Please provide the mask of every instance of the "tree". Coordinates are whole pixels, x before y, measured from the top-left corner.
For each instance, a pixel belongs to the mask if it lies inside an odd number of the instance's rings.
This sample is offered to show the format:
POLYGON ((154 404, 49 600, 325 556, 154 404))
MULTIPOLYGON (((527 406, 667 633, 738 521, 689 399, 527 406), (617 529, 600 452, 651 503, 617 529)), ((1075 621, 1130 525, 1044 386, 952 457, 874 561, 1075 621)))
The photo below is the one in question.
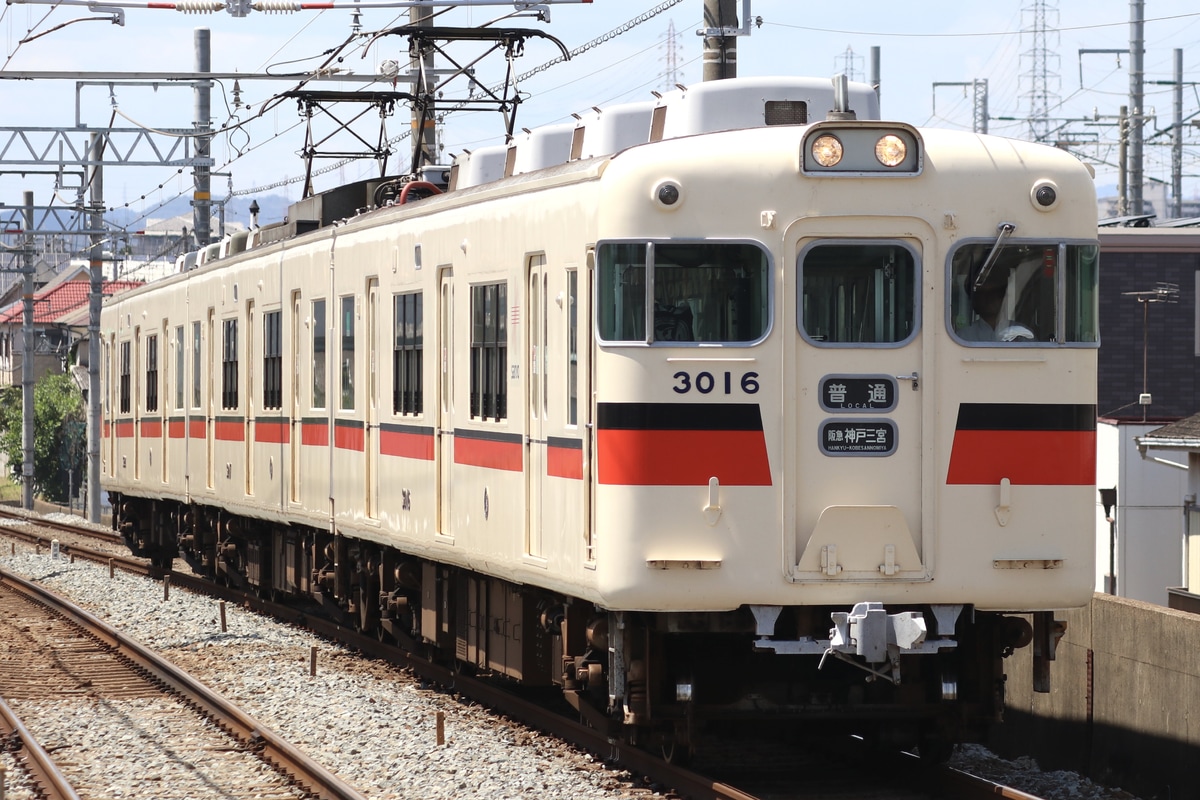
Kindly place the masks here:
MULTIPOLYGON (((37 382, 34 392, 34 461, 33 492, 51 502, 68 502, 72 488, 82 485, 86 459, 86 433, 86 412, 82 394, 68 375, 49 375, 37 382)), ((0 449, 6 454, 13 479, 21 480, 24 455, 22 436, 22 394, 20 386, 8 386, 0 394, 0 449)))

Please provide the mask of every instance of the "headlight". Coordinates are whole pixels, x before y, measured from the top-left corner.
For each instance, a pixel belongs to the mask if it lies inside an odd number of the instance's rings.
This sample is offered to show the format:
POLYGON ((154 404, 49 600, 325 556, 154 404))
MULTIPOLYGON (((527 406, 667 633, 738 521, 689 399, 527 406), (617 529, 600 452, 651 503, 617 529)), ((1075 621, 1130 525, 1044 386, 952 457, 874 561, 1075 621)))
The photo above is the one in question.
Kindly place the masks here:
POLYGON ((893 134, 888 134, 881 137, 875 145, 875 156, 880 163, 887 167, 894 167, 900 165, 904 160, 907 154, 907 146, 901 138, 893 134))
POLYGON ((814 160, 823 167, 832 167, 838 164, 843 156, 843 145, 837 137, 826 134, 818 137, 813 143, 811 149, 814 160))

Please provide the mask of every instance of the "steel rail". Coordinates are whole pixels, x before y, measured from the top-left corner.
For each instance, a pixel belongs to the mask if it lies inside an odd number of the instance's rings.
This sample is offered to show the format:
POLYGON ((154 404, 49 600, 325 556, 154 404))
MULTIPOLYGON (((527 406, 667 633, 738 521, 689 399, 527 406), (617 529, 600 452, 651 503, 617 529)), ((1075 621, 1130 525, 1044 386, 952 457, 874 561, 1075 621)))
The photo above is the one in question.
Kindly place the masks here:
POLYGON ((170 689, 192 702, 220 726, 263 758, 289 775, 302 787, 324 800, 366 800, 364 795, 244 712, 231 702, 141 644, 46 589, 0 568, 0 581, 12 587, 28 598, 45 605, 82 626, 131 662, 170 689))
POLYGON ((26 728, 20 719, 6 702, 0 697, 0 735, 5 741, 5 749, 8 749, 7 743, 14 741, 19 742, 19 747, 12 751, 14 756, 24 765, 35 785, 50 800, 80 800, 79 796, 59 769, 55 761, 26 728))
POLYGON ((67 522, 49 520, 36 516, 34 512, 24 513, 0 508, 0 518, 26 521, 34 525, 79 535, 83 535, 113 544, 124 544, 123 538, 115 532, 97 530, 86 528, 67 522))

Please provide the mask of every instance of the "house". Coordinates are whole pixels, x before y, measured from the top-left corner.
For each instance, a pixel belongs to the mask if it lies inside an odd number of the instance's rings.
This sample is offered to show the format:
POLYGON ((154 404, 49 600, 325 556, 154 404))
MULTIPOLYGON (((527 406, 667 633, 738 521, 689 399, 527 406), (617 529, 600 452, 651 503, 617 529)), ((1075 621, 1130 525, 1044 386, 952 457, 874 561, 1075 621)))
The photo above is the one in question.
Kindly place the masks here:
POLYGON ((1165 457, 1174 462, 1186 463, 1186 486, 1174 499, 1174 541, 1179 580, 1167 588, 1169 607, 1200 613, 1200 509, 1197 505, 1197 497, 1200 492, 1200 414, 1193 415, 1165 426, 1158 427, 1138 437, 1135 442, 1143 458, 1156 462, 1165 457))
MULTIPOLYGON (((64 279, 46 285, 34 294, 34 349, 31 362, 35 381, 49 374, 60 374, 66 371, 71 351, 87 334, 87 313, 91 283, 88 272, 85 268, 66 275, 64 279), (83 325, 78 325, 78 313, 83 310, 83 325)), ((24 302, 20 300, 0 309, 0 386, 21 384, 27 362, 24 351, 24 302)), ((142 285, 134 281, 109 281, 102 284, 102 293, 107 296, 142 285)))
POLYGON ((1189 416, 1200 407, 1200 304, 1200 230, 1193 228, 1145 228, 1100 228, 1101 266, 1099 298, 1101 341, 1098 370, 1097 481, 1097 591, 1165 605, 1169 588, 1181 583, 1180 534, 1183 498, 1188 490, 1187 458, 1181 453, 1162 453, 1156 458, 1144 458, 1138 442, 1150 432, 1189 416))

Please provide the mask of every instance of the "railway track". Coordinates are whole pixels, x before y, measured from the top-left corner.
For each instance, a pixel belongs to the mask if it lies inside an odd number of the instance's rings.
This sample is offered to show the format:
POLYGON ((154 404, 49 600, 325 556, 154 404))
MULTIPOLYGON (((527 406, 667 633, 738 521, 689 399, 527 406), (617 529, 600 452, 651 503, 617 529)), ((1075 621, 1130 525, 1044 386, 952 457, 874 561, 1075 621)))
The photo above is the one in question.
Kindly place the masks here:
POLYGON ((173 791, 185 789, 189 797, 253 796, 267 798, 319 797, 334 800, 362 800, 363 795, 236 707, 149 650, 58 596, 0 569, 0 697, 25 718, 24 726, 14 715, 9 723, 19 737, 38 790, 52 797, 103 797, 111 790, 110 781, 120 781, 120 765, 114 764, 112 774, 98 775, 72 771, 69 757, 56 775, 34 743, 40 717, 63 713, 80 715, 79 738, 55 742, 55 747, 69 756, 74 748, 97 746, 91 739, 98 730, 116 737, 122 728, 136 728, 136 735, 128 738, 130 762, 159 757, 178 767, 158 770, 158 780, 170 780, 173 791))
MULTIPOLYGON (((831 757, 826 750, 798 756, 794 749, 775 759, 766 756, 753 762, 754 768, 731 771, 727 780, 699 773, 665 761, 659 756, 610 738, 595 729, 568 718, 538 702, 525 699, 487 681, 473 679, 421 657, 403 653, 395 647, 307 613, 217 585, 189 573, 166 572, 150 565, 146 560, 113 554, 113 535, 58 522, 46 529, 42 520, 30 519, 28 525, 2 530, 40 548, 49 548, 56 538, 64 557, 77 556, 156 579, 169 578, 171 584, 219 597, 302 626, 327 639, 337 641, 368 656, 401 665, 423 679, 442 686, 453 687, 454 692, 592 752, 608 762, 643 776, 645 784, 669 788, 680 797, 728 800, 845 797, 887 797, 891 799, 920 800, 937 797, 1036 800, 1034 796, 944 767, 932 770, 904 755, 882 757, 853 750, 831 757)), ((0 517, 14 515, 0 510, 0 517)))

